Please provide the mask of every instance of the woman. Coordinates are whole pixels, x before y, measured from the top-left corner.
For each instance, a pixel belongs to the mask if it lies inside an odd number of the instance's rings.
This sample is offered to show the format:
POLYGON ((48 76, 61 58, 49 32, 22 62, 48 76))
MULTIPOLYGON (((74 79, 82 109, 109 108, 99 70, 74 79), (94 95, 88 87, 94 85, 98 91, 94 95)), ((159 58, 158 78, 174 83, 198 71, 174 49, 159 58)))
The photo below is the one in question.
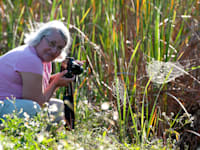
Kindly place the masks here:
POLYGON ((63 119, 63 113, 64 108, 63 104, 61 100, 53 99, 51 98, 53 94, 57 88, 66 86, 75 79, 74 77, 70 78, 66 78, 63 76, 67 71, 61 72, 51 76, 51 62, 60 57, 66 58, 65 57, 70 44, 70 35, 68 30, 62 22, 58 21, 52 21, 42 25, 38 30, 26 36, 25 45, 16 48, 8 52, 0 57, 0 118, 3 118, 4 114, 11 114, 14 110, 18 112, 19 117, 23 117, 25 111, 32 118, 36 113, 40 111, 44 103, 49 103, 50 107, 56 104, 57 108, 57 111, 52 113, 55 117, 55 121, 59 121, 63 119), (23 110, 22 112, 19 110, 23 110))

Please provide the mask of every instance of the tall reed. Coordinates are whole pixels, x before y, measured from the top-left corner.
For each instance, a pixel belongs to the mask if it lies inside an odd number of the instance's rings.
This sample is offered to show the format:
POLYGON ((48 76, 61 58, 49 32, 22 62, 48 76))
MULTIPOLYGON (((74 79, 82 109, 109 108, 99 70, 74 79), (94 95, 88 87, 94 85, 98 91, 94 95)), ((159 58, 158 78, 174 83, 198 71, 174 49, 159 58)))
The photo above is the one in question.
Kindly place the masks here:
MULTIPOLYGON (((89 71, 82 76, 75 87, 75 107, 78 112, 77 104, 81 99, 81 91, 86 94, 86 98, 90 101, 95 101, 97 105, 105 101, 108 101, 113 104, 113 109, 118 111, 119 118, 117 124, 119 131, 119 137, 122 142, 127 136, 137 144, 144 144, 147 140, 157 136, 162 113, 158 106, 159 96, 161 90, 168 87, 162 84, 158 89, 153 86, 150 78, 146 78, 145 66, 153 59, 165 62, 175 60, 178 53, 188 42, 191 36, 190 21, 199 17, 198 4, 198 0, 168 0, 164 1, 160 0, 132 0, 128 1, 120 0, 104 0, 100 1, 90 0, 72 0, 68 1, 56 0, 34 0, 22 0, 18 1, 5 0, 0 1, 2 18, 0 21, 1 41, 1 54, 10 49, 23 43, 23 36, 26 31, 35 21, 39 22, 57 19, 63 20, 69 28, 71 24, 79 30, 74 30, 72 34, 73 41, 71 55, 78 59, 87 60, 86 67, 89 67, 89 71), (184 15, 190 16, 190 19, 182 17, 184 15), (157 92, 154 96, 150 93, 157 92), (113 83, 116 87, 112 88, 113 83), (80 89, 79 83, 82 85, 80 89), (122 88, 119 87, 122 83, 122 88)), ((62 90, 57 92, 57 97, 61 96, 62 90)), ((167 108, 167 104, 163 103, 163 107, 167 108)), ((57 71, 59 71, 59 64, 57 64, 57 71)), ((166 97, 161 100, 165 101, 166 97)))

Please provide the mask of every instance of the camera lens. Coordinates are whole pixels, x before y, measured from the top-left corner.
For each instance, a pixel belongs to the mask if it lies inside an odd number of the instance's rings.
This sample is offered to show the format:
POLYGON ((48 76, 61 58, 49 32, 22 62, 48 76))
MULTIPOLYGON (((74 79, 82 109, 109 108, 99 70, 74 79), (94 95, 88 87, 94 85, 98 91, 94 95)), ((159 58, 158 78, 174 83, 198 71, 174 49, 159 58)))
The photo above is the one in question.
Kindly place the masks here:
POLYGON ((74 77, 72 76, 74 75, 78 75, 82 73, 83 71, 83 67, 74 61, 74 59, 70 58, 67 65, 67 71, 68 71, 65 75, 65 77, 70 78, 74 77))

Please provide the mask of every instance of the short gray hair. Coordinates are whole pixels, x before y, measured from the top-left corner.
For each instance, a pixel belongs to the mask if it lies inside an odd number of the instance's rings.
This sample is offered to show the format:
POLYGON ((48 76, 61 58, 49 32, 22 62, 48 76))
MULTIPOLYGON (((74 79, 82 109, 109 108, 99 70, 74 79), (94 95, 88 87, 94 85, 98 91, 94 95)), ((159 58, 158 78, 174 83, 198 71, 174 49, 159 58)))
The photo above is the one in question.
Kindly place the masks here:
POLYGON ((65 57, 69 48, 71 45, 71 39, 70 34, 68 29, 64 24, 63 22, 56 20, 45 23, 39 23, 37 24, 38 28, 34 29, 29 33, 25 35, 25 38, 24 43, 31 46, 36 46, 41 40, 44 36, 49 35, 55 30, 57 30, 61 35, 63 39, 66 43, 65 47, 63 49, 62 54, 61 52, 62 57, 65 57))

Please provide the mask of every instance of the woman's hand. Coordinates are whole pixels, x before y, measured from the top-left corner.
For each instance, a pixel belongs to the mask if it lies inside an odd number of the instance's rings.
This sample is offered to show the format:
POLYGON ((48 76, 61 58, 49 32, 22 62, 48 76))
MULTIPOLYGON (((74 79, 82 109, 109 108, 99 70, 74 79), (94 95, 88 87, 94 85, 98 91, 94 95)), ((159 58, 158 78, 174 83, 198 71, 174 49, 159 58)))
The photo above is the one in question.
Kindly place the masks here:
MULTIPOLYGON (((71 77, 73 78, 67 78, 63 76, 67 73, 67 70, 65 70, 64 71, 57 73, 51 76, 50 81, 50 83, 54 82, 52 83, 57 87, 65 87, 71 82, 75 80, 75 76, 71 77)), ((85 62, 86 61, 74 60, 76 63, 82 66, 85 62)), ((61 64, 65 66, 62 66, 66 69, 67 67, 67 62, 63 61, 63 64, 61 64)))
POLYGON ((64 70, 64 71, 57 73, 51 76, 51 83, 52 81, 54 85, 55 84, 56 87, 65 87, 71 82, 75 80, 75 76, 71 77, 73 78, 67 78, 63 76, 67 73, 67 70, 64 70))

